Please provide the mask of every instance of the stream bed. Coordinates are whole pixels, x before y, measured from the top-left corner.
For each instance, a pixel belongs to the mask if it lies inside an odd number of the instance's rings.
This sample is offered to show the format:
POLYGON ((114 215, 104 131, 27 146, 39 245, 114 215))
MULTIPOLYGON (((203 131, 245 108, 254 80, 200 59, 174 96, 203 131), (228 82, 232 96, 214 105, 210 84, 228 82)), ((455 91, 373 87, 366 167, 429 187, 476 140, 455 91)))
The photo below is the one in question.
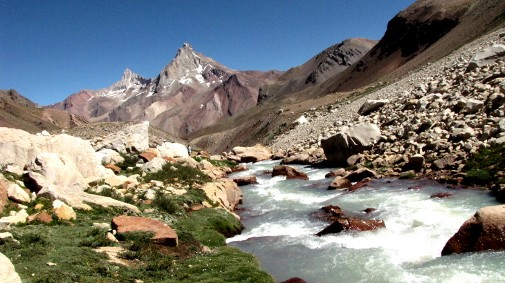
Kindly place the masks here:
POLYGON ((440 253, 448 239, 458 230, 462 223, 474 214, 479 207, 498 204, 494 198, 485 192, 473 190, 451 189, 432 181, 381 179, 371 182, 368 186, 352 192, 326 190, 332 180, 324 177, 331 169, 318 169, 306 166, 292 166, 308 174, 310 181, 288 180, 282 176, 271 177, 267 170, 280 163, 276 161, 265 161, 247 165, 248 171, 235 173, 230 176, 257 175, 258 184, 241 187, 245 199, 238 212, 246 229, 240 234, 227 240, 228 244, 255 255, 259 260, 263 269, 269 273, 279 282, 297 276, 310 283, 367 282, 505 282, 505 252, 486 252, 455 255, 441 257, 440 253), (369 219, 382 219, 387 228, 364 232, 348 231, 316 237, 316 233, 330 224, 310 215, 329 204, 340 206, 348 215, 360 215, 369 219), (434 193, 451 193, 451 198, 430 198, 434 193), (367 208, 377 209, 367 215, 362 211, 367 208))

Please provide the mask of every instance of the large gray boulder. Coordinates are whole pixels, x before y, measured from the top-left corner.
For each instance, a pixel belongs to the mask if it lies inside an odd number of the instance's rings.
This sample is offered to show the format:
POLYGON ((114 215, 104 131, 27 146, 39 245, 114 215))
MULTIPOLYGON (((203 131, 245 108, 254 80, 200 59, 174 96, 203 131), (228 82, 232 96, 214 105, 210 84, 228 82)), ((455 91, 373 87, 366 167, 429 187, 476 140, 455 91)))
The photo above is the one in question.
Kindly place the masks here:
POLYGON ((4 166, 11 164, 23 168, 29 163, 33 161, 39 153, 47 152, 57 154, 65 160, 74 164, 81 176, 90 181, 98 179, 106 175, 106 169, 101 165, 101 161, 96 154, 90 142, 79 138, 64 134, 48 136, 39 136, 30 134, 22 130, 0 127, 0 166, 4 166))
POLYGON ((500 59, 505 58, 505 45, 495 44, 477 53, 469 64, 467 70, 473 70, 479 67, 483 67, 484 66, 493 64, 500 59))
POLYGON ((14 266, 10 260, 4 254, 0 253, 0 277, 2 282, 9 283, 20 283, 22 282, 19 275, 18 274, 15 270, 14 266))
POLYGON ((91 209, 90 203, 106 207, 112 206, 115 207, 122 207, 131 211, 139 212, 137 207, 111 198, 87 193, 84 190, 88 188, 88 184, 73 162, 69 158, 53 153, 41 153, 26 167, 28 171, 25 176, 26 182, 32 191, 36 191, 38 196, 40 196, 55 200, 57 199, 63 201, 73 208, 84 209, 91 209))
POLYGON ((338 166, 347 166, 347 159, 351 156, 362 152, 367 149, 371 148, 374 143, 380 138, 381 132, 379 128, 376 124, 368 123, 362 123, 349 127, 345 127, 338 133, 330 138, 321 140, 321 145, 328 161, 338 166))

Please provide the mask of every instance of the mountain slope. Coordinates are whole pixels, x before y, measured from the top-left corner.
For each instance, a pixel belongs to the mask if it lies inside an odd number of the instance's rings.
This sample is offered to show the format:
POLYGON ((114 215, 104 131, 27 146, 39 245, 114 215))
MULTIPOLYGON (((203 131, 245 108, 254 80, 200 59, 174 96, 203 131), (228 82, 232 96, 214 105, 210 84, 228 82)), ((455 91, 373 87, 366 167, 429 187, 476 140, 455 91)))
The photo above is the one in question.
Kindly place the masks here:
POLYGON ((279 97, 295 93, 321 83, 334 76, 342 72, 363 57, 378 41, 361 38, 353 38, 345 40, 326 49, 303 64, 297 67, 292 68, 285 73, 274 83, 261 87, 259 101, 261 102, 271 97, 279 97))
MULTIPOLYGON (((195 145, 205 147, 210 151, 221 152, 229 149, 236 145, 251 145, 257 142, 270 143, 274 136, 289 129, 293 120, 315 107, 324 107, 333 111, 335 101, 339 101, 353 99, 353 95, 365 95, 371 90, 403 77, 404 75, 445 56, 469 42, 489 32, 505 25, 505 1, 495 0, 454 0, 450 1, 434 0, 419 0, 393 18, 390 22, 384 36, 374 48, 360 60, 349 68, 318 85, 287 95, 277 101, 266 100, 264 104, 246 112, 242 115, 217 124, 189 136, 195 145), (287 110, 281 113, 280 108, 287 110)), ((339 111, 347 111, 344 105, 339 111)))
POLYGON ((66 129, 77 125, 81 125, 88 122, 80 116, 70 114, 64 111, 53 109, 47 109, 37 108, 36 104, 21 95, 14 90, 0 90, 0 126, 5 127, 22 129, 28 132, 33 133, 41 132, 43 130, 47 130, 49 131, 61 129, 66 129))
POLYGON ((348 91, 365 86, 374 82, 390 80, 404 75, 421 65, 428 63, 446 56, 456 49, 499 26, 505 21, 505 2, 498 0, 418 0, 409 7, 397 14, 388 24, 386 32, 383 37, 373 49, 351 68, 332 78, 318 91, 319 95, 340 91, 348 91))
POLYGON ((60 103, 50 106, 59 109, 63 109, 75 114, 79 114, 93 121, 141 121, 148 120, 154 126, 177 136, 182 137, 187 134, 210 125, 222 119, 241 113, 257 104, 259 87, 267 82, 275 79, 282 73, 275 71, 266 72, 250 71, 236 71, 228 68, 203 54, 195 52, 189 44, 184 44, 178 51, 174 59, 164 67, 156 78, 150 79, 145 79, 127 69, 124 73, 122 79, 110 87, 96 91, 86 90, 72 95, 60 103))

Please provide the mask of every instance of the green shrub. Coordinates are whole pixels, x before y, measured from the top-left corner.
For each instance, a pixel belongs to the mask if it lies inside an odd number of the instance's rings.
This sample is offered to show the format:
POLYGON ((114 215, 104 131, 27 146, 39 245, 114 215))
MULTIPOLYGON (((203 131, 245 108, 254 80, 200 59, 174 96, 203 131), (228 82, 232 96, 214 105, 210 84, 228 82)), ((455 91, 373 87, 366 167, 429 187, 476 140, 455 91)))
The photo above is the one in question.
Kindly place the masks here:
POLYGON ((489 183, 494 179, 490 172, 486 170, 478 169, 473 169, 469 171, 468 171, 465 177, 464 178, 464 182, 467 184, 484 185, 489 183))
POLYGON ((179 183, 185 185, 202 184, 211 180, 209 176, 205 175, 204 173, 197 169, 187 166, 180 164, 175 164, 167 163, 161 168, 163 169, 153 173, 148 173, 144 178, 144 182, 149 182, 153 180, 161 181, 167 184, 172 183, 179 183))
POLYGON ((159 191, 157 191, 154 199, 152 203, 154 207, 155 205, 159 210, 170 214, 174 214, 181 213, 183 210, 180 204, 172 197, 159 191))

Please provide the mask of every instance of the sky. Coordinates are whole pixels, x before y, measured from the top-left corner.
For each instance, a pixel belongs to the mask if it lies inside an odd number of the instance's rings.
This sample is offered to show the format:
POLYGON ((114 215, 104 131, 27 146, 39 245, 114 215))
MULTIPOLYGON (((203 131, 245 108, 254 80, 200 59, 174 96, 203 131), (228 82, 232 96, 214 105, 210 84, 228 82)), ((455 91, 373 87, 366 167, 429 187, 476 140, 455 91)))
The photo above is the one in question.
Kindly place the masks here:
POLYGON ((151 0, 147 1, 135 0, 0 0, 0 89, 15 89, 22 95, 41 105, 47 105, 62 101, 70 95, 84 89, 99 89, 109 86, 120 79, 126 67, 145 78, 154 78, 172 60, 183 43, 191 44, 193 49, 235 70, 285 70, 302 64, 323 50, 348 38, 359 37, 379 40, 386 30, 388 21, 415 1, 409 0, 255 0, 248 1, 230 0, 151 0))

